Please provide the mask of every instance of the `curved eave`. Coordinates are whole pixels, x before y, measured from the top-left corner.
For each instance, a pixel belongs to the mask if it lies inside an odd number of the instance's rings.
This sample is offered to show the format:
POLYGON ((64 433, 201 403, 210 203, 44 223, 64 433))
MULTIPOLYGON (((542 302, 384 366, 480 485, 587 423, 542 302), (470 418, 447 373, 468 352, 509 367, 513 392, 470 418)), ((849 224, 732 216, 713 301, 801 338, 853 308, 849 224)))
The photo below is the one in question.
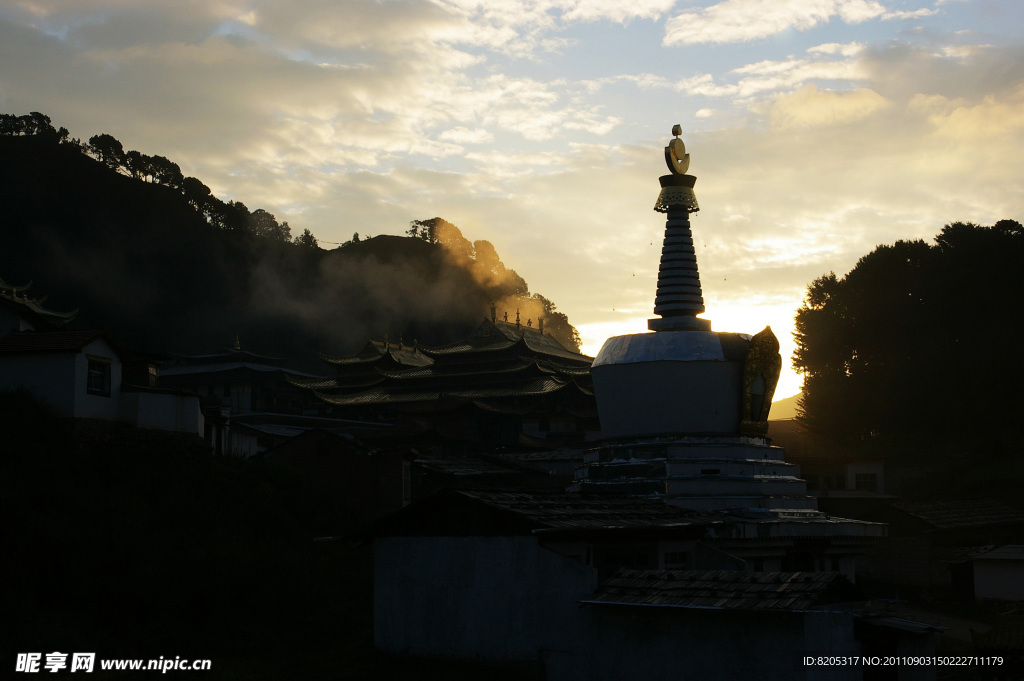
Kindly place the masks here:
POLYGON ((19 293, 27 290, 34 284, 31 280, 26 284, 18 286, 9 284, 0 276, 0 289, 8 291, 12 293, 19 293))
POLYGON ((322 353, 318 353, 319 358, 323 361, 333 365, 348 365, 369 364, 380 361, 384 354, 366 357, 360 355, 343 357, 335 356, 329 356, 322 353))
POLYGON ((498 339, 491 337, 482 339, 484 343, 476 344, 469 341, 462 341, 443 346, 421 349, 421 352, 429 357, 440 357, 461 354, 501 352, 515 346, 516 342, 503 338, 498 339))
POLYGON ((519 385, 507 386, 487 386, 458 390, 421 390, 400 391, 387 388, 346 395, 331 395, 320 392, 314 392, 318 398, 330 404, 338 406, 383 405, 437 401, 447 398, 467 400, 527 397, 551 394, 565 388, 569 383, 553 377, 531 379, 519 385))
POLYGON ((506 375, 525 371, 535 367, 540 371, 546 373, 552 373, 551 371, 538 366, 534 361, 527 360, 516 362, 507 366, 490 369, 486 368, 467 369, 460 365, 455 365, 456 371, 444 371, 444 366, 434 365, 427 367, 402 370, 394 370, 378 369, 379 373, 387 378, 405 380, 437 379, 442 380, 471 376, 496 375, 506 375))

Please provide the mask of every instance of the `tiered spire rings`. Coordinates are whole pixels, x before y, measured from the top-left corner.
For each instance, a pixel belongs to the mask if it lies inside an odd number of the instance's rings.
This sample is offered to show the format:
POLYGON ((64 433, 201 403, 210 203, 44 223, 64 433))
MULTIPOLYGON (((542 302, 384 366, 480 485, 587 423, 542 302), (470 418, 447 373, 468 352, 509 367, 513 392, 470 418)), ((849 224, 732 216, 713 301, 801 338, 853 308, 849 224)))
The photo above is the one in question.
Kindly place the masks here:
POLYGON ((677 124, 672 130, 674 138, 665 149, 665 158, 671 174, 659 178, 662 189, 654 209, 667 215, 654 312, 662 318, 649 320, 649 329, 657 331, 694 330, 710 330, 710 321, 695 317, 705 311, 688 215, 699 210, 693 187, 697 177, 685 174, 691 160, 680 138, 681 127, 677 124))

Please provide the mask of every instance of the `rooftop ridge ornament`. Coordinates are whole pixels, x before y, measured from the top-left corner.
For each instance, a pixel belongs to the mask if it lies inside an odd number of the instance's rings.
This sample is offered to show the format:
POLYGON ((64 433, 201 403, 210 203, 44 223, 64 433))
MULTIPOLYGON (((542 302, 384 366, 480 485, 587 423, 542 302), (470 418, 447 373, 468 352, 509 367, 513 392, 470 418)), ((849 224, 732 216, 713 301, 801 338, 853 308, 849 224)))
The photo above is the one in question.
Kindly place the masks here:
POLYGON ((690 157, 686 152, 684 143, 679 137, 682 131, 679 124, 672 127, 673 138, 665 149, 665 160, 672 174, 658 178, 662 188, 654 210, 667 214, 666 228, 659 268, 658 285, 653 312, 661 318, 648 320, 648 328, 654 331, 710 330, 710 321, 696 317, 705 312, 688 214, 699 211, 693 188, 697 177, 685 174, 689 167, 690 157))

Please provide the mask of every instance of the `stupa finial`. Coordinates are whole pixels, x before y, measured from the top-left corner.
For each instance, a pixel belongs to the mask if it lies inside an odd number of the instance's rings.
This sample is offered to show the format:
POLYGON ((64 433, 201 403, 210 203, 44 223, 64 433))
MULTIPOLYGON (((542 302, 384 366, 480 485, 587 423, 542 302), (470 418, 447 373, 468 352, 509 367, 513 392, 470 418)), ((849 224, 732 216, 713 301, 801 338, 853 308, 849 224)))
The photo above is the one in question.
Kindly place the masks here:
POLYGON ((672 133, 674 137, 665 148, 665 159, 670 171, 675 175, 684 175, 687 171, 689 167, 690 157, 686 152, 684 143, 679 137, 682 132, 681 126, 677 124, 672 127, 672 133))
POLYGON ((665 213, 671 207, 682 207, 689 213, 698 212, 699 208, 693 189, 697 177, 686 174, 689 168, 690 156, 686 151, 685 144, 679 137, 682 132, 681 126, 677 124, 672 127, 672 133, 674 137, 664 149, 665 160, 671 174, 661 177, 660 181, 662 189, 654 208, 655 211, 665 213))
POLYGON ((690 158, 679 135, 683 132, 677 123, 672 129, 673 138, 665 148, 665 160, 672 174, 659 177, 662 189, 655 207, 655 211, 667 214, 665 237, 662 252, 654 312, 662 318, 649 320, 648 328, 655 331, 710 330, 710 321, 696 317, 705 311, 688 215, 699 210, 693 188, 697 177, 687 174, 690 158))

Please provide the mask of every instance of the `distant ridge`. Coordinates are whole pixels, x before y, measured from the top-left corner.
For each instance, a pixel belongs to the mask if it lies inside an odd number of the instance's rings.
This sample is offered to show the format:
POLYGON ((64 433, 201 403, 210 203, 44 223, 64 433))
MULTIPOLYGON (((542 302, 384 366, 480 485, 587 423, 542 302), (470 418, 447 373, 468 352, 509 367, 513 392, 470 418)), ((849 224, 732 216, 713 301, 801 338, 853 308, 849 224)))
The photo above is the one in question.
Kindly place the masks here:
POLYGON ((132 178, 85 154, 79 146, 43 135, 0 135, 0 192, 5 206, 0 239, 0 276, 11 282, 34 281, 34 289, 48 294, 52 309, 79 309, 74 327, 104 329, 124 345, 137 350, 193 354, 215 351, 239 339, 244 350, 292 358, 318 368, 317 353, 342 354, 356 351, 371 337, 441 345, 471 333, 496 303, 498 316, 522 308, 523 320, 545 314, 551 334, 576 332, 550 301, 530 292, 522 278, 503 266, 489 242, 468 242, 453 225, 427 234, 354 239, 333 250, 320 249, 312 238, 306 243, 269 238, 243 225, 227 228, 213 224, 174 187, 132 178), (456 259, 449 244, 464 248, 456 259), (434 238, 442 230, 447 242, 434 238))
POLYGON ((797 414, 798 402, 801 396, 799 393, 790 397, 784 398, 773 402, 770 411, 769 420, 780 420, 796 418, 797 414))

